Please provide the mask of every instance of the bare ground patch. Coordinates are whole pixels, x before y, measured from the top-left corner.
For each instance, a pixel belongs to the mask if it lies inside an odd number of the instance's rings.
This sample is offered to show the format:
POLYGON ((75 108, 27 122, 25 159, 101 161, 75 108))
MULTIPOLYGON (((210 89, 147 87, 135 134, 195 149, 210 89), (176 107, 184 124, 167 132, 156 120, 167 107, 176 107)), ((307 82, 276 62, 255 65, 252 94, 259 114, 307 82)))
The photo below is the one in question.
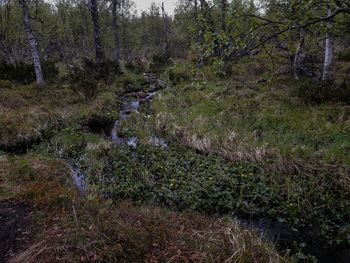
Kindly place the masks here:
POLYGON ((2 201, 0 204, 0 262, 5 262, 11 257, 18 251, 26 246, 32 238, 35 231, 35 225, 33 221, 33 215, 30 210, 29 206, 23 203, 19 203, 14 201, 2 201))

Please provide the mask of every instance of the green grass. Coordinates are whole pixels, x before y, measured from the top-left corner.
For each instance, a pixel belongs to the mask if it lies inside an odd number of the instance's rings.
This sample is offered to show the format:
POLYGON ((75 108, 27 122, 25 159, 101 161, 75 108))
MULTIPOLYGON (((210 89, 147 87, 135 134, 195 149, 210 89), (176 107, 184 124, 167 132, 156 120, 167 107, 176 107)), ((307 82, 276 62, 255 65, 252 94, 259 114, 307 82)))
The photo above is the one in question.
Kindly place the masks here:
POLYGON ((184 138, 179 138, 187 141, 194 146, 201 148, 195 140, 191 142, 191 138, 195 135, 200 138, 205 138, 211 143, 205 150, 209 152, 227 152, 230 159, 239 159, 240 152, 244 160, 249 160, 249 155, 254 161, 254 150, 263 148, 266 156, 277 154, 287 158, 293 158, 307 160, 311 159, 329 164, 350 165, 350 121, 348 116, 349 106, 324 104, 316 106, 304 105, 293 93, 292 82, 286 85, 274 83, 270 86, 264 87, 252 84, 248 85, 227 82, 199 82, 178 86, 168 91, 162 93, 153 105, 155 111, 158 116, 157 121, 159 128, 166 129, 165 133, 173 135, 177 129, 183 130, 184 138))
POLYGON ((333 245, 346 245, 348 240, 341 234, 346 228, 350 218, 350 192, 347 178, 338 171, 324 170, 316 170, 311 167, 303 167, 302 174, 297 170, 282 174, 265 168, 258 162, 228 161, 217 155, 203 155, 172 141, 169 148, 164 149, 153 146, 147 140, 152 127, 145 124, 142 114, 137 114, 122 125, 132 135, 139 135, 141 144, 134 150, 122 146, 116 145, 105 139, 81 133, 64 133, 53 138, 37 150, 39 152, 53 156, 57 155, 56 148, 63 149, 65 158, 78 158, 84 155, 84 159, 79 161, 79 165, 89 179, 89 196, 107 196, 116 201, 128 199, 140 205, 150 204, 158 205, 177 210, 192 210, 212 214, 243 214, 249 216, 268 216, 287 223, 298 229, 321 226, 320 235, 323 240, 333 245))
POLYGON ((26 86, 18 86, 12 89, 0 89, 0 148, 5 149, 20 148, 43 139, 58 130, 75 123, 82 125, 91 122, 111 122, 116 118, 118 111, 118 104, 115 92, 101 89, 95 100, 86 104, 80 97, 67 87, 58 88, 49 86, 39 89, 35 86, 28 85, 26 86))

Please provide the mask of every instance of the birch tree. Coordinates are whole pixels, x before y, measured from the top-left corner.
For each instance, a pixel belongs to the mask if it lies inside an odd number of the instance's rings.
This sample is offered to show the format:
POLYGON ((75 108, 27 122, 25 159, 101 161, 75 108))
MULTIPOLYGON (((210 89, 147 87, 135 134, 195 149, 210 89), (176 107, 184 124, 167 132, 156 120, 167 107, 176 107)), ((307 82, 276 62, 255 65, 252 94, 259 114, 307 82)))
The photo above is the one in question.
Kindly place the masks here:
MULTIPOLYGON (((325 81, 330 79, 332 74, 332 69, 333 51, 333 47, 332 28, 332 18, 329 18, 327 22, 327 30, 325 42, 325 53, 323 71, 323 75, 322 79, 325 81)), ((328 6, 327 12, 327 16, 330 17, 332 13, 330 6, 328 6)))
POLYGON ((44 80, 42 70, 40 56, 39 56, 37 40, 33 33, 32 27, 31 25, 30 16, 27 4, 25 0, 19 0, 19 3, 21 7, 23 15, 23 24, 27 39, 29 45, 31 49, 31 53, 35 71, 36 77, 36 81, 39 86, 41 86, 44 84, 44 80))
POLYGON ((113 55, 114 55, 114 59, 116 63, 119 63, 120 55, 120 39, 118 23, 117 14, 117 10, 120 6, 118 0, 112 0, 112 25, 114 36, 114 46, 115 44, 113 55))

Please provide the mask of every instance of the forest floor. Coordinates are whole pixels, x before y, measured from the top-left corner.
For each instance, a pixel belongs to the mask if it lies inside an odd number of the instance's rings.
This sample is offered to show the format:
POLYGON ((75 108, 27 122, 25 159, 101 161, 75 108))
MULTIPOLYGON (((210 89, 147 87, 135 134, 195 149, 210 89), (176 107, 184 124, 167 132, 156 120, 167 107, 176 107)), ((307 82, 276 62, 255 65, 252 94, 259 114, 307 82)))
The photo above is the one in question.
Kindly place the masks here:
MULTIPOLYGON (((242 262, 274 262, 314 260, 308 253, 324 260, 336 257, 339 250, 348 253, 350 209, 349 168, 349 107, 343 104, 325 103, 318 105, 308 104, 300 99, 292 82, 282 80, 275 83, 256 82, 262 77, 249 81, 242 81, 245 75, 227 80, 197 72, 189 65, 174 65, 162 76, 173 83, 172 87, 158 92, 152 103, 146 103, 120 122, 119 136, 137 139, 137 147, 115 144, 109 139, 110 134, 101 132, 118 118, 121 102, 119 97, 126 90, 110 86, 101 89, 95 100, 86 102, 69 88, 55 87, 39 90, 31 86, 0 90, 0 208, 4 215, 0 218, 5 234, 16 233, 2 247, 10 247, 1 254, 10 255, 9 262, 114 262, 157 262, 171 259, 175 262, 222 262, 226 260, 242 262), (254 220, 276 226, 288 229, 287 242, 280 246, 249 226, 254 220), (84 175, 88 185, 84 198, 78 195, 71 177, 70 163, 76 164, 84 175), (166 145, 155 145, 151 138, 165 139, 166 145), (18 220, 11 221, 13 213, 18 216, 18 220), (98 133, 91 131, 97 127, 102 127, 98 133), (13 230, 23 224, 18 233, 13 230), (243 220, 249 224, 242 226, 243 220)), ((127 76, 139 86, 141 76, 127 76)), ((253 76, 254 65, 243 69, 253 76)))
POLYGON ((35 224, 33 221, 32 214, 29 207, 25 203, 21 203, 11 202, 5 201, 7 202, 0 202, 0 231, 1 235, 0 244, 0 262, 4 262, 8 258, 14 255, 19 250, 24 248, 30 242, 32 237, 35 232, 35 224))

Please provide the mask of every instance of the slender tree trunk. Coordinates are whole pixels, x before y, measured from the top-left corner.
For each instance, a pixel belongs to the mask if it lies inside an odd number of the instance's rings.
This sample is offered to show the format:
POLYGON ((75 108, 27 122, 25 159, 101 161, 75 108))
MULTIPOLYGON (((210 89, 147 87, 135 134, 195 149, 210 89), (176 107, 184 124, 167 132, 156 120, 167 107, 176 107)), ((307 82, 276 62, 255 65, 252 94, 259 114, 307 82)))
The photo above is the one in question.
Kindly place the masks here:
POLYGON ((227 4, 227 0, 221 0, 221 19, 222 27, 222 31, 226 32, 226 20, 227 4))
MULTIPOLYGON (((87 38, 86 36, 88 35, 88 31, 86 23, 83 23, 82 27, 83 35, 81 41, 83 50, 83 54, 85 55, 89 53, 88 49, 89 49, 87 38)), ((80 11, 81 17, 84 20, 82 21, 86 21, 86 15, 85 11, 84 6, 81 2, 78 6, 80 11)), ((75 47, 76 45, 80 46, 80 41, 77 41, 76 36, 75 38, 75 33, 76 32, 72 31, 74 38, 75 47)))
MULTIPOLYGON (((332 30, 333 24, 332 26, 333 21, 331 20, 330 19, 327 23, 327 31, 325 43, 325 54, 323 70, 323 75, 322 79, 325 80, 327 80, 331 78, 332 72, 333 49, 333 43, 332 30)), ((331 15, 331 11, 330 7, 328 7, 327 14, 329 16, 331 15)))
POLYGON ((300 31, 299 43, 295 54, 293 66, 293 72, 294 78, 295 80, 299 80, 298 72, 299 66, 300 68, 301 58, 302 50, 304 46, 305 40, 305 32, 303 28, 301 28, 300 31))
POLYGON ((119 30, 117 20, 117 6, 119 5, 117 1, 118 0, 112 0, 112 24, 114 35, 115 46, 114 53, 114 59, 116 63, 119 63, 120 55, 120 43, 119 30))
POLYGON ((23 23, 28 42, 31 48, 32 57, 36 76, 36 81, 39 86, 41 86, 44 84, 44 80, 42 71, 40 58, 37 46, 38 46, 37 41, 33 33, 31 25, 29 11, 27 6, 25 0, 19 0, 19 3, 22 9, 23 15, 23 23))
POLYGON ((162 33, 161 37, 162 49, 162 54, 164 62, 168 61, 168 33, 167 20, 167 16, 165 12, 164 3, 163 1, 161 6, 162 12, 162 33))
POLYGON ((99 18, 97 4, 97 0, 90 0, 89 5, 89 9, 92 17, 94 30, 95 54, 96 52, 96 63, 99 71, 101 67, 104 57, 104 53, 102 47, 101 36, 101 32, 99 22, 99 18))
POLYGON ((197 0, 194 0, 194 9, 195 19, 197 19, 198 15, 198 4, 197 0))

